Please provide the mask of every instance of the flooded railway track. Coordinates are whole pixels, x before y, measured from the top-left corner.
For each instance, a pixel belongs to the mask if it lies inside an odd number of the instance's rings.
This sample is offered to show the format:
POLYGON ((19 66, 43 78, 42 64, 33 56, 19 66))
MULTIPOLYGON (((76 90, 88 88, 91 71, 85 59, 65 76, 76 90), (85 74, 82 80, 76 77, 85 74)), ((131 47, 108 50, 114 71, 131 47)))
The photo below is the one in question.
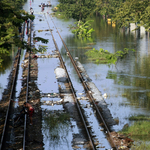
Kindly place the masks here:
MULTIPOLYGON (((26 132, 26 127, 27 117, 27 113, 22 119, 20 123, 20 114, 17 117, 16 115, 14 106, 15 100, 15 96, 17 83, 18 79, 19 81, 18 76, 20 61, 20 59, 22 51, 19 47, 18 50, 18 51, 15 57, 15 58, 12 71, 11 74, 10 80, 8 84, 10 85, 8 94, 7 98, 2 100, 1 103, 1 109, 4 109, 4 113, 1 119, 2 120, 1 123, 1 133, 0 150, 13 149, 21 149, 25 150, 26 132), (19 124, 22 123, 22 126, 19 124), (15 117, 17 118, 15 121, 15 117)), ((25 95, 26 103, 28 100, 28 86, 30 75, 30 56, 30 52, 26 51, 26 53, 29 53, 29 54, 25 55, 25 61, 28 61, 28 71, 26 80, 25 95)), ((22 42, 24 39, 24 37, 25 27, 28 33, 29 31, 28 38, 28 44, 30 44, 31 38, 31 21, 30 23, 30 28, 26 27, 26 26, 25 22, 22 27, 22 33, 20 33, 20 38, 22 42)))
POLYGON ((14 93, 16 84, 17 76, 19 62, 20 58, 20 54, 21 50, 19 49, 17 54, 15 58, 13 73, 13 78, 11 90, 9 99, 7 103, 8 104, 7 107, 8 107, 6 111, 5 120, 3 126, 3 131, 1 136, 1 140, 0 149, 7 149, 8 142, 10 139, 9 135, 11 132, 11 126, 13 125, 12 118, 11 114, 13 113, 13 109, 12 104, 13 106, 14 93))
MULTIPOLYGON (((116 150, 118 149, 113 140, 109 130, 110 126, 107 124, 111 122, 110 121, 108 122, 105 121, 106 117, 104 120, 102 113, 101 114, 102 109, 98 108, 98 107, 96 103, 96 99, 93 97, 91 89, 87 83, 85 79, 82 74, 82 71, 77 63, 79 63, 74 60, 70 53, 57 28, 51 16, 52 15, 49 15, 56 29, 66 50, 67 55, 70 59, 72 64, 78 75, 78 77, 80 80, 84 88, 85 94, 88 98, 84 100, 86 100, 86 105, 92 106, 92 111, 93 109, 94 114, 96 114, 99 124, 100 126, 101 124, 101 130, 100 128, 99 132, 103 132, 106 136, 110 144, 112 149, 116 150)), ((59 57, 61 65, 60 66, 65 70, 67 79, 69 84, 70 89, 72 93, 79 113, 85 129, 89 140, 90 142, 91 149, 95 150, 96 149, 102 148, 99 144, 100 142, 92 130, 94 130, 94 126, 93 128, 88 121, 86 114, 85 116, 85 111, 83 106, 82 104, 77 97, 76 92, 74 88, 70 78, 66 67, 62 57, 60 53, 56 42, 54 38, 53 33, 51 29, 48 20, 47 23, 49 27, 49 31, 51 32, 52 38, 56 48, 57 53, 59 57)), ((44 15, 46 20, 47 20, 46 15, 44 15)), ((111 123, 114 124, 114 123, 115 122, 111 123)), ((104 145, 103 148, 105 147, 104 145)))
MULTIPOLYGON (((64 102, 64 98, 66 93, 72 96, 83 126, 84 126, 84 130, 88 139, 88 146, 84 149, 106 149, 109 144, 109 149, 114 149, 114 150, 118 149, 118 145, 114 142, 114 136, 113 139, 110 133, 111 126, 115 124, 112 118, 108 109, 107 110, 107 105, 102 97, 100 92, 95 92, 96 88, 90 80, 84 69, 82 65, 78 60, 74 60, 71 55, 58 30, 53 21, 53 20, 49 14, 46 15, 44 14, 45 19, 51 33, 52 39, 55 46, 55 50, 54 54, 50 55, 42 55, 40 56, 29 53, 31 52, 26 52, 23 66, 24 66, 22 85, 19 102, 21 107, 25 101, 31 103, 35 106, 37 106, 35 111, 37 118, 35 119, 38 126, 34 126, 34 132, 32 131, 33 127, 29 127, 26 114, 23 122, 24 124, 14 129, 15 135, 11 134, 16 139, 13 141, 5 140, 6 138, 5 134, 10 133, 8 128, 4 128, 8 126, 11 128, 13 120, 8 118, 7 116, 5 122, 10 122, 11 120, 11 125, 6 125, 7 123, 3 125, 3 133, 1 136, 1 145, 0 149, 8 149, 8 146, 15 149, 34 149, 35 145, 40 147, 37 148, 43 150, 43 145, 42 141, 43 137, 41 136, 36 137, 36 132, 40 132, 41 128, 41 122, 40 118, 42 113, 40 107, 41 102, 47 105, 56 105, 54 104, 62 105, 67 108, 67 102, 64 102), (59 93, 40 93, 40 92, 34 80, 36 80, 37 76, 31 73, 38 71, 34 67, 33 63, 35 55, 38 58, 58 58, 60 62, 59 68, 54 69, 57 77, 57 69, 61 70, 65 76, 58 77, 57 80, 61 78, 65 80, 64 85, 66 89, 64 90, 59 84, 59 93), (66 50, 67 55, 74 67, 84 91, 83 93, 77 94, 81 97, 78 97, 65 64, 63 58, 60 53, 57 45, 57 41, 55 40, 53 31, 50 27, 47 17, 50 17, 64 46, 66 50), (40 97, 52 97, 58 98, 58 101, 50 101, 40 102, 40 97), (35 98, 32 96, 34 95, 38 96, 35 98)), ((31 47, 31 29, 30 27, 28 42, 31 47)), ((8 99, 11 104, 13 100, 13 95, 8 99)), ((6 114, 12 114, 15 112, 9 113, 9 109, 7 109, 8 113, 6 114)), ((17 72, 15 77, 17 79, 17 72)), ((14 88, 12 93, 14 94, 14 88)))

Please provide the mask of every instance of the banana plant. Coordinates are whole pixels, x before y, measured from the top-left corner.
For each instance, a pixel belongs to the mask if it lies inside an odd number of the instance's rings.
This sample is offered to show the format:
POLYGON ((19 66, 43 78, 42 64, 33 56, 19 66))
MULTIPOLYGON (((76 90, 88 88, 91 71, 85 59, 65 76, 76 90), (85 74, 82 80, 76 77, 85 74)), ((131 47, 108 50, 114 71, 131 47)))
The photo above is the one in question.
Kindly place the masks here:
POLYGON ((76 22, 75 21, 76 27, 73 31, 72 29, 72 34, 73 32, 76 36, 81 37, 91 37, 91 35, 94 30, 91 26, 90 22, 92 22, 92 20, 89 20, 84 23, 83 21, 79 20, 80 21, 76 22))

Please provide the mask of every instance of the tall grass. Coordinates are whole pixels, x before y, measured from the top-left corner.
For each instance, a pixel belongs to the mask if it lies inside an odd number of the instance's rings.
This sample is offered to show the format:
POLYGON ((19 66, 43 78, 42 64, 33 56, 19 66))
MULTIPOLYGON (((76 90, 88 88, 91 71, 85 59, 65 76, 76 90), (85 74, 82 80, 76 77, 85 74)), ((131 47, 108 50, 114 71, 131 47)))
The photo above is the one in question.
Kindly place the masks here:
POLYGON ((121 133, 133 136, 140 136, 138 135, 143 136, 148 136, 150 133, 150 122, 148 121, 137 121, 139 122, 135 122, 134 125, 133 125, 122 130, 121 133))
POLYGON ((132 145, 131 150, 150 150, 150 141, 149 143, 150 139, 149 135, 150 133, 150 118, 149 116, 141 115, 141 114, 136 116, 132 116, 128 119, 131 121, 135 121, 134 124, 128 127, 124 128, 120 131, 121 134, 130 135, 131 137, 134 141, 134 145, 132 145))

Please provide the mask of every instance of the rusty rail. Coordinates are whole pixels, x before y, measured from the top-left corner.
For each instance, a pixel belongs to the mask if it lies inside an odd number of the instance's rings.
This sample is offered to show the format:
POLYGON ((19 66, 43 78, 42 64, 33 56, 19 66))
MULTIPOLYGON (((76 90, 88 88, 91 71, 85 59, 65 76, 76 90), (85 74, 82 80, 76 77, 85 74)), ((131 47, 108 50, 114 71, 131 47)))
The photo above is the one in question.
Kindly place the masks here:
MULTIPOLYGON (((114 150, 118 150, 118 149, 113 140, 110 133, 108 126, 103 117, 96 104, 95 103, 94 99, 89 88, 88 87, 86 82, 85 82, 83 77, 80 71, 77 66, 75 61, 74 60, 67 47, 60 34, 51 16, 50 17, 56 29, 58 34, 59 34, 59 38, 60 37, 65 48, 67 52, 67 54, 69 57, 76 71, 83 86, 90 100, 90 102, 92 102, 94 107, 96 111, 96 114, 98 118, 99 119, 103 122, 103 126, 109 137, 109 141, 111 145, 114 150)), ((77 105, 80 105, 79 104, 78 100, 77 99, 76 102, 77 100, 77 105)), ((63 63, 62 57, 61 60, 63 63)), ((71 82, 70 80, 69 82, 70 84, 71 82)), ((71 85, 71 86, 73 89, 72 85, 71 83, 71 85)), ((52 30, 51 33, 52 35, 52 30)), ((80 106, 78 106, 76 106, 78 107, 80 106)))

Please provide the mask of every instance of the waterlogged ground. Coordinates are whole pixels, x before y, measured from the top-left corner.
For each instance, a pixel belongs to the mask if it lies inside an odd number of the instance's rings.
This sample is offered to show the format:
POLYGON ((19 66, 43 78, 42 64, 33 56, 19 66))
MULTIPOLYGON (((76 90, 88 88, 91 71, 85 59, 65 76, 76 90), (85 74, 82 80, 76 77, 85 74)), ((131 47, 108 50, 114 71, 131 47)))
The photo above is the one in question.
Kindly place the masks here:
MULTIPOLYGON (((113 27, 102 19, 98 17, 93 18, 94 21, 93 26, 95 30, 92 38, 87 41, 75 38, 68 27, 70 23, 73 25, 74 20, 69 20, 67 21, 58 19, 53 16, 53 20, 73 57, 77 57, 84 67, 89 77, 90 77, 102 94, 107 93, 106 101, 113 117, 118 121, 118 125, 113 126, 114 130, 117 131, 121 130, 125 124, 133 124, 127 119, 133 115, 143 114, 149 116, 150 112, 150 103, 149 105, 150 97, 150 73, 149 68, 150 60, 149 55, 150 53, 149 38, 142 29, 140 32, 133 32, 126 30, 125 31, 117 29, 117 27, 113 27), (89 62, 84 54, 88 47, 99 49, 102 48, 112 53, 125 48, 135 49, 137 52, 132 52, 123 60, 118 62, 117 65, 96 64, 93 62, 89 62)), ((84 142, 84 135, 82 138, 78 137, 80 131, 74 120, 69 120, 65 115, 61 116, 64 112, 64 108, 60 105, 48 106, 44 105, 42 106, 43 114, 43 126, 44 148, 47 150, 50 146, 53 149, 72 149, 72 139, 81 138, 80 143, 84 142), (49 127, 50 121, 58 122, 60 118, 64 117, 64 122, 59 124, 56 128, 49 127), (55 119, 53 120, 46 120, 50 117, 55 119)), ((58 93, 58 84, 53 70, 59 65, 59 61, 56 59, 49 59, 38 59, 38 63, 39 69, 37 85, 41 93, 58 93)), ((42 2, 38 0, 36 1, 28 1, 23 8, 28 12, 31 6, 34 11, 35 18, 34 23, 34 31, 36 31, 36 35, 48 38, 50 42, 47 45, 47 54, 52 53, 55 49, 50 32, 38 32, 38 30, 44 30, 50 28, 43 21, 39 21, 39 19, 45 19, 42 14, 52 13, 51 7, 45 8, 44 12, 41 12, 41 8, 37 6, 42 2)), ((74 71, 69 61, 62 43, 59 37, 55 36, 55 39, 62 54, 66 65, 74 85, 73 85, 77 93, 82 93, 83 89, 79 87, 79 82, 74 71)), ((7 82, 10 67, 8 67, 5 72, 0 74, 0 83, 1 81, 0 96, 1 96, 7 82)), ((50 27, 55 35, 56 31, 51 19, 49 18, 48 20, 50 27)), ((51 0, 52 7, 56 6, 59 3, 55 0, 51 0)), ((40 101, 51 101, 52 98, 43 97, 40 101)), ((61 99, 59 97, 52 100, 57 101, 61 99)), ((37 43, 36 48, 37 46, 42 43, 37 43)))

